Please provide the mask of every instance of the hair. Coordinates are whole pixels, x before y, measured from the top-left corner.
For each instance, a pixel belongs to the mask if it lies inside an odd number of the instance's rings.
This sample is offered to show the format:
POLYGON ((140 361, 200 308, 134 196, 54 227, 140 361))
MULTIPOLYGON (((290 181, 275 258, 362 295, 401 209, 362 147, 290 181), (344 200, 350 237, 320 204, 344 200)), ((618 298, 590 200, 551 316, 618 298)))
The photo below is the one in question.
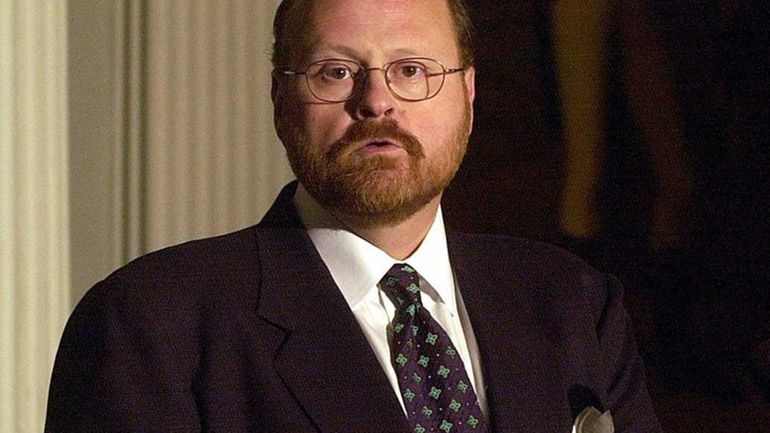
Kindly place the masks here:
MULTIPOLYGON (((303 0, 282 0, 276 12, 273 25, 274 41, 272 55, 272 62, 274 67, 282 67, 287 65, 289 50, 287 42, 287 29, 291 27, 295 18, 294 11, 301 4, 303 0)), ((446 0, 452 15, 454 27, 460 52, 460 59, 463 66, 470 66, 474 65, 473 32, 473 27, 468 8, 463 0, 446 0)))

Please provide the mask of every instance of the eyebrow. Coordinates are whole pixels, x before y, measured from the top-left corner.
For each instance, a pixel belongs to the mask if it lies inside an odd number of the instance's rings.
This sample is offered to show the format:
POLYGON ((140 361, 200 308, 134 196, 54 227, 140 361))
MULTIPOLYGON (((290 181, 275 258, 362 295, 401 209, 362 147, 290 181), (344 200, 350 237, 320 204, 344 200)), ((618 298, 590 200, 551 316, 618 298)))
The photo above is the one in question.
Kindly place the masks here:
MULTIPOLYGON (((318 51, 321 53, 336 53, 341 54, 357 61, 361 59, 362 55, 356 50, 348 46, 342 45, 333 45, 335 46, 326 47, 318 51)), ((407 57, 429 57, 433 58, 433 56, 419 52, 415 50, 406 48, 400 48, 393 51, 395 55, 395 59, 407 57)))
POLYGON ((352 58, 359 58, 357 51, 350 47, 342 45, 337 45, 328 47, 323 50, 324 53, 329 51, 342 54, 352 58))

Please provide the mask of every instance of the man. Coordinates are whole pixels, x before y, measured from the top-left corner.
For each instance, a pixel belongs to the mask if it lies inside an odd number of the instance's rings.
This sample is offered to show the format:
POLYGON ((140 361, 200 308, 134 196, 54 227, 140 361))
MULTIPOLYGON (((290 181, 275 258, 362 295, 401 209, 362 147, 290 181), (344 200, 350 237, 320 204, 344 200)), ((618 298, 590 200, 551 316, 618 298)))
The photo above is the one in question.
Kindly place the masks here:
POLYGON ((79 304, 65 331, 52 379, 47 431, 395 432, 569 432, 576 415, 588 407, 611 411, 617 432, 659 432, 644 386, 642 369, 616 283, 556 249, 510 238, 445 234, 439 205, 442 192, 461 163, 471 128, 474 77, 466 11, 460 1, 434 0, 284 0, 276 16, 273 95, 276 128, 300 183, 287 186, 259 225, 230 235, 181 245, 141 258, 96 285, 79 304))

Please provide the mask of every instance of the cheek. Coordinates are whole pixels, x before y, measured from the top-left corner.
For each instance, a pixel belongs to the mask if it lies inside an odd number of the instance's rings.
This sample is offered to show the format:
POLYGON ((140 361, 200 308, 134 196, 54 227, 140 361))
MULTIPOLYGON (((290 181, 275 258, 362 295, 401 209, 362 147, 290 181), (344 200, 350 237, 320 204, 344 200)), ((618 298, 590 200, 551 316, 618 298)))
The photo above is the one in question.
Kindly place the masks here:
POLYGON ((328 149, 332 144, 340 139, 352 122, 350 118, 342 109, 335 106, 308 106, 300 120, 311 143, 317 148, 324 150, 328 149))
POLYGON ((463 112, 459 110, 448 110, 449 105, 431 104, 431 106, 421 107, 419 111, 413 112, 409 122, 411 126, 402 123, 403 127, 413 133, 423 144, 426 155, 440 154, 445 151, 445 147, 454 139, 457 127, 463 120, 463 112))

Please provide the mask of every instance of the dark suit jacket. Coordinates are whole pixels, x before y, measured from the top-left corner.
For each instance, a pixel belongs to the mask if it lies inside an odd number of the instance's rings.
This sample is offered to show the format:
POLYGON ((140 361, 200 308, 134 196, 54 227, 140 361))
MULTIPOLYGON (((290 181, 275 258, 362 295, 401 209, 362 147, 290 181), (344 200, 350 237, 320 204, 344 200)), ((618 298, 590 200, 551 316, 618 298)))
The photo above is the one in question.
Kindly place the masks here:
MULTIPOLYGON (((291 201, 293 187, 284 190, 261 224, 229 235, 191 242, 148 255, 122 268, 89 290, 66 325, 51 382, 46 432, 103 431, 325 433, 408 432, 405 418, 391 387, 350 310, 299 221, 291 201)), ((602 405, 612 410, 618 432, 658 432, 659 428, 644 387, 643 371, 617 283, 556 248, 508 237, 448 235, 450 257, 478 341, 493 432, 570 432, 574 414, 587 404, 602 405)))

